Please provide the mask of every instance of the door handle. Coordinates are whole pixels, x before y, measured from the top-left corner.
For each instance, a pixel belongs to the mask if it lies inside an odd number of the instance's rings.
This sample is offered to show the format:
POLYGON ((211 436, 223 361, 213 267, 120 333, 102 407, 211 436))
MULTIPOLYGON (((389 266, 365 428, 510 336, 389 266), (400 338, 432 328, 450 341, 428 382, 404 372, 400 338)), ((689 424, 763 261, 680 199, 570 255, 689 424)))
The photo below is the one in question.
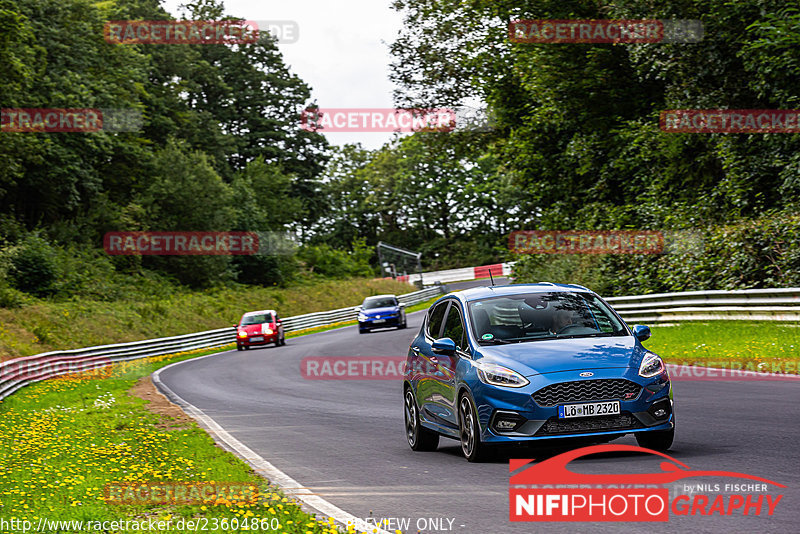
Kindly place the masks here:
POLYGON ((420 348, 416 346, 412 346, 411 349, 414 353, 418 354, 420 352, 420 348))

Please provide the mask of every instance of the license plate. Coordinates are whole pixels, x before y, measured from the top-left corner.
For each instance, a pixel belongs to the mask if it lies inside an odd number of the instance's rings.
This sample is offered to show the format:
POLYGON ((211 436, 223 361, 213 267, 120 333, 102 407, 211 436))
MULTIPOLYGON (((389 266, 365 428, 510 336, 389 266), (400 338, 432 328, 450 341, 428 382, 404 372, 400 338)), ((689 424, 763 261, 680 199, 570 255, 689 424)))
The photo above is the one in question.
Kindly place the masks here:
POLYGON ((608 401, 604 402, 598 402, 577 404, 563 405, 559 406, 559 418, 589 417, 607 415, 615 415, 620 413, 620 405, 619 401, 608 401))
POLYGON ((383 323, 387 321, 384 319, 379 319, 377 320, 372 320, 373 324, 383 323))
POLYGON ((260 341, 264 341, 264 337, 262 336, 253 336, 255 337, 251 337, 250 340, 251 342, 260 341))

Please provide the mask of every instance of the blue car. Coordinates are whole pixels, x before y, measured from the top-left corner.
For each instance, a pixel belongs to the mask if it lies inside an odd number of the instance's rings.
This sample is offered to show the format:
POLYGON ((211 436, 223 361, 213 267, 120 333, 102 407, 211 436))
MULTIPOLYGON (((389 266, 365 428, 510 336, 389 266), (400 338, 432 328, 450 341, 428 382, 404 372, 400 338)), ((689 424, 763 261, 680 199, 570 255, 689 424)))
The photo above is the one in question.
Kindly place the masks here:
POLYGON ((406 313, 403 304, 399 302, 395 295, 378 295, 367 297, 363 302, 361 306, 357 307, 358 315, 359 334, 365 334, 372 330, 382 328, 406 328, 407 324, 406 313))
POLYGON ((436 450, 440 436, 460 440, 463 453, 470 462, 482 460, 495 445, 529 443, 577 438, 581 441, 608 441, 632 432, 641 447, 667 451, 673 442, 675 427, 672 388, 666 367, 661 358, 641 345, 651 335, 648 326, 629 327, 599 295, 581 286, 543 283, 473 288, 449 294, 438 300, 429 310, 421 328, 409 349, 404 380, 404 406, 407 440, 413 451, 436 450))

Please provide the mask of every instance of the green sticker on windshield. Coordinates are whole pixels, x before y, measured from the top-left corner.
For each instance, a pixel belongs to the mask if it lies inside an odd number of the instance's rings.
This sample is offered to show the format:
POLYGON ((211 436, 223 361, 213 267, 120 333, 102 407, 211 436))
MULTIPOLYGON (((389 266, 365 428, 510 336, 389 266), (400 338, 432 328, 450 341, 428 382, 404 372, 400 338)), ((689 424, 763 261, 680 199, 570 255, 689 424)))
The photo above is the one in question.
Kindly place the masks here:
POLYGON ((494 338, 493 334, 489 333, 485 333, 487 334, 483 334, 481 337, 482 340, 490 340, 494 338))

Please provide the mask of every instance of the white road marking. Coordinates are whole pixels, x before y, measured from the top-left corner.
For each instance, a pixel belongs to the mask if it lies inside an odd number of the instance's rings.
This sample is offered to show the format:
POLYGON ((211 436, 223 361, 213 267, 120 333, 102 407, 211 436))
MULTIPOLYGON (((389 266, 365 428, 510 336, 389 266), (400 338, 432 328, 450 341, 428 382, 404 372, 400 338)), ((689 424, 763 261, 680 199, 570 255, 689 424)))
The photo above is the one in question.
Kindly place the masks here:
POLYGON ((270 483, 278 486, 287 494, 300 500, 309 507, 328 517, 332 517, 337 522, 344 526, 353 525, 357 531, 372 534, 393 534, 388 531, 379 528, 341 509, 322 498, 316 495, 232 436, 215 421, 204 413, 198 408, 180 397, 160 380, 160 372, 175 366, 219 355, 225 353, 216 353, 171 364, 156 371, 152 374, 152 380, 163 393, 172 401, 179 405, 188 415, 196 420, 214 439, 217 443, 246 461, 259 474, 269 480, 270 483))

